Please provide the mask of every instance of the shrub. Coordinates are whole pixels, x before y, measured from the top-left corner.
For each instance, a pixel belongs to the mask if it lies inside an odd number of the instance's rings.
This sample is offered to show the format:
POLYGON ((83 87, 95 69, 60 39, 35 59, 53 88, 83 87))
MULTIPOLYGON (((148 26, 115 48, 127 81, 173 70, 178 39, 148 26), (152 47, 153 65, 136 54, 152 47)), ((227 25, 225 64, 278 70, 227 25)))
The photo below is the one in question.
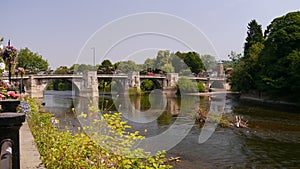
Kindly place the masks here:
POLYGON ((205 92, 206 89, 204 84, 200 81, 198 82, 197 83, 198 91, 201 92, 205 92))
POLYGON ((179 87, 177 87, 180 93, 194 93, 198 92, 198 90, 197 83, 192 81, 189 79, 185 77, 182 77, 178 80, 177 85, 179 87))
MULTIPOLYGON (((25 101, 30 105, 30 112, 27 120, 39 150, 43 164, 48 168, 61 168, 65 169, 74 168, 96 168, 94 169, 103 168, 150 168, 169 168, 173 167, 167 164, 167 160, 165 156, 165 152, 157 152, 156 157, 149 156, 145 154, 142 149, 129 150, 129 149, 135 141, 143 139, 137 132, 131 133, 125 130, 130 127, 127 122, 121 121, 121 113, 104 114, 102 117, 93 121, 94 126, 82 128, 78 127, 79 131, 83 131, 81 133, 73 134, 68 130, 60 131, 54 126, 59 125, 58 119, 56 121, 52 114, 48 113, 40 113, 38 105, 34 99, 29 98, 25 101), (94 133, 96 135, 88 135, 84 132, 97 131, 97 126, 103 129, 101 125, 103 125, 102 120, 104 120, 108 123, 109 135, 101 137, 94 133), (99 145, 100 141, 108 143, 108 144, 99 145), (145 158, 136 158, 143 154, 145 158), (126 153, 126 156, 120 154, 119 152, 126 153)), ((86 114, 82 113, 78 118, 87 118, 86 114)), ((96 113, 100 111, 94 108, 89 108, 96 113)))
POLYGON ((151 80, 147 79, 143 81, 141 85, 141 90, 144 91, 150 91, 154 89, 154 82, 151 80))

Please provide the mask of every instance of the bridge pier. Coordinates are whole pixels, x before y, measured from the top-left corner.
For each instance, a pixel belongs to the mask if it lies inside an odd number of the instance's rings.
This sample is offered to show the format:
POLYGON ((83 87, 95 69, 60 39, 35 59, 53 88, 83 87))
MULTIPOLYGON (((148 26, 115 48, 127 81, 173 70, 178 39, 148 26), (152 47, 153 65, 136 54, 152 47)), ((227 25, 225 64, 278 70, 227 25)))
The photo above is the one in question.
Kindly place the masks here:
POLYGON ((83 74, 83 78, 81 84, 79 95, 79 96, 84 97, 89 97, 87 98, 94 97, 98 97, 99 95, 98 87, 98 83, 97 72, 95 71, 88 71, 83 74))
POLYGON ((139 72, 131 72, 131 74, 130 72, 128 76, 129 80, 129 87, 136 88, 136 89, 140 89, 141 82, 140 77, 140 76, 139 72))
POLYGON ((176 88, 177 84, 179 78, 178 73, 168 73, 166 79, 166 89, 172 89, 176 88))
POLYGON ((47 84, 44 84, 42 79, 37 79, 33 77, 35 76, 30 75, 28 81, 26 81, 27 85, 25 86, 27 86, 26 90, 27 90, 26 92, 28 93, 30 97, 35 98, 42 98, 43 96, 43 92, 47 84))

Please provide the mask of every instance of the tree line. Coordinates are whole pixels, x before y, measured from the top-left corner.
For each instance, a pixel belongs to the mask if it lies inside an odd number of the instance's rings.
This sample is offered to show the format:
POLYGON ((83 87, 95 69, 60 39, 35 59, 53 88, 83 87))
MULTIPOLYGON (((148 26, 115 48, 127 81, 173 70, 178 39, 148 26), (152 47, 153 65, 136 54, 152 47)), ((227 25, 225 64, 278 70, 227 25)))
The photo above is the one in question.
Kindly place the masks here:
POLYGON ((239 91, 246 93, 256 92, 260 95, 264 95, 276 100, 286 100, 296 102, 300 102, 300 22, 300 11, 295 12, 291 12, 283 16, 274 19, 263 33, 261 25, 258 24, 256 20, 252 20, 248 25, 247 37, 244 46, 244 55, 233 59, 234 69, 230 79, 232 90, 239 91))

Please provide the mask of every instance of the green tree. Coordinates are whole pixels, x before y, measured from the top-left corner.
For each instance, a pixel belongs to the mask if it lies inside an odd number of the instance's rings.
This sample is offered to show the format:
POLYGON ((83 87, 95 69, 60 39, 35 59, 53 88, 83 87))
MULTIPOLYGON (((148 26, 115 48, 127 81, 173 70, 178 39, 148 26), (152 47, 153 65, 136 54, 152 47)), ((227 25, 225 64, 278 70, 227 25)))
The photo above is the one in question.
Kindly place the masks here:
POLYGON ((180 53, 179 55, 180 52, 177 52, 178 55, 177 55, 173 53, 171 55, 171 61, 173 68, 174 66, 174 70, 176 73, 180 73, 183 69, 184 70, 188 69, 188 66, 184 63, 183 58, 181 58, 179 57, 180 53))
POLYGON ((153 69, 154 68, 155 60, 156 59, 153 59, 147 58, 142 66, 142 67, 144 70, 153 69))
POLYGON ((127 73, 135 71, 140 71, 140 67, 133 61, 129 60, 129 61, 120 62, 116 70, 116 71, 120 72, 127 73))
POLYGON ((184 61, 188 66, 191 70, 191 72, 197 74, 201 72, 203 69, 204 71, 204 65, 201 59, 200 58, 199 54, 195 52, 188 52, 184 58, 184 61))
POLYGON ((54 74, 68 74, 70 71, 68 67, 66 66, 61 66, 57 68, 54 72, 54 74))
POLYGON ((168 73, 174 73, 174 66, 173 68, 172 64, 168 63, 164 65, 163 65, 161 69, 163 72, 168 73))
POLYGON ((18 61, 17 67, 22 67, 28 71, 30 73, 37 73, 41 71, 47 71, 49 67, 49 65, 47 61, 42 58, 42 56, 37 53, 34 53, 27 48, 23 49, 21 49, 18 55, 17 61, 18 61))
POLYGON ((155 65, 154 63, 155 68, 159 68, 160 69, 166 64, 170 63, 170 51, 168 50, 159 50, 157 54, 157 56, 155 60, 155 65))
POLYGON ((248 25, 248 29, 247 34, 246 41, 244 45, 244 54, 243 58, 240 54, 236 54, 236 53, 232 51, 230 57, 231 58, 233 63, 234 69, 233 73, 231 75, 230 79, 232 90, 246 92, 248 92, 252 90, 256 90, 260 87, 255 83, 259 80, 259 76, 257 73, 260 68, 260 64, 258 63, 258 59, 259 55, 263 49, 264 47, 263 42, 264 40, 261 27, 255 20, 252 20, 248 25))
POLYGON ((259 83, 260 90, 266 92, 275 98, 292 97, 296 99, 300 97, 293 92, 297 87, 295 83, 290 84, 289 82, 296 81, 300 80, 298 76, 294 76, 290 71, 297 70, 299 65, 293 63, 294 59, 298 56, 297 52, 300 51, 300 11, 292 12, 280 17, 274 19, 271 23, 267 28, 265 35, 266 39, 264 44, 265 46, 258 60, 262 68, 260 72, 261 77, 259 83))
POLYGON ((143 91, 150 91, 154 89, 154 82, 151 80, 147 79, 143 81, 141 85, 142 92, 143 91))
POLYGON ((92 71, 94 70, 94 66, 86 64, 74 64, 69 68, 68 72, 69 70, 69 73, 75 73, 73 72, 78 73, 79 73, 87 71, 92 71))
POLYGON ((246 41, 244 45, 244 57, 249 57, 249 50, 254 44, 259 43, 263 43, 264 40, 261 25, 260 25, 255 21, 257 20, 251 20, 250 24, 249 22, 248 25, 248 29, 247 34, 246 41))
POLYGON ((98 68, 97 72, 101 74, 112 74, 115 70, 116 66, 115 68, 115 65, 112 64, 111 61, 106 59, 107 60, 103 60, 101 64, 101 65, 98 66, 98 68))
POLYGON ((204 65, 201 59, 199 54, 195 52, 190 52, 186 53, 176 52, 175 55, 176 55, 181 59, 182 59, 187 66, 188 66, 192 73, 198 74, 199 73, 203 70, 204 70, 204 65))
POLYGON ((177 92, 178 94, 181 93, 193 93, 198 92, 199 89, 198 86, 197 82, 194 82, 189 79, 185 77, 182 77, 178 80, 177 85, 177 90, 178 88, 177 92))
POLYGON ((207 70, 212 70, 217 68, 217 62, 214 56, 212 56, 207 54, 205 55, 201 55, 200 59, 201 59, 204 65, 206 71, 207 70))

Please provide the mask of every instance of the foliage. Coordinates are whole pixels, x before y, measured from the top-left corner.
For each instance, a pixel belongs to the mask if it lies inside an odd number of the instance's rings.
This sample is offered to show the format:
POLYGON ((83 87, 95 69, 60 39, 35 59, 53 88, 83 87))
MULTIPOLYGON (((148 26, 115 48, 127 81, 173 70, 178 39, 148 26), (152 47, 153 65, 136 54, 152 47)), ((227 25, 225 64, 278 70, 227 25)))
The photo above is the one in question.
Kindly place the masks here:
POLYGON ((8 41, 8 45, 4 47, 3 48, 2 43, 4 39, 3 37, 0 41, 1 42, 1 46, 0 55, 4 62, 5 66, 7 66, 9 72, 8 77, 9 75, 9 82, 11 82, 11 78, 12 74, 11 75, 12 69, 15 65, 16 60, 18 53, 17 49, 10 45, 10 40, 8 41))
POLYGON ((251 21, 248 26, 248 37, 246 38, 245 49, 245 56, 237 60, 231 77, 232 89, 246 92, 253 91, 257 91, 265 94, 274 99, 278 99, 289 100, 298 102, 300 101, 299 94, 299 84, 300 78, 299 74, 300 66, 299 62, 300 40, 300 11, 296 12, 291 12, 283 16, 274 19, 265 31, 264 40, 261 36, 261 26, 254 21, 251 21))
POLYGON ((199 54, 195 52, 191 52, 185 53, 176 52, 176 55, 183 60, 186 65, 190 68, 191 72, 197 74, 201 72, 203 69, 204 71, 204 65, 201 59, 199 54))
POLYGON ((102 61, 101 65, 98 66, 98 68, 97 72, 100 74, 112 74, 115 70, 115 68, 113 64, 108 60, 103 60, 105 61, 102 61))
POLYGON ((155 59, 153 59, 147 58, 142 66, 142 67, 144 70, 148 70, 148 68, 154 68, 155 59))
MULTIPOLYGON (((175 72, 178 73, 182 72, 184 70, 189 70, 187 71, 192 72, 188 69, 190 68, 184 63, 183 59, 176 55, 176 54, 172 53, 171 56, 171 62, 175 72)), ((178 55, 179 53, 177 52, 178 55)))
POLYGON ((200 81, 198 82, 197 83, 198 91, 201 92, 205 92, 206 89, 204 84, 200 81))
POLYGON ((140 67, 133 61, 129 60, 129 61, 120 62, 116 70, 118 72, 127 73, 135 71, 140 71, 140 67))
POLYGON ((54 90, 61 91, 72 90, 72 83, 66 80, 61 79, 58 79, 54 80, 48 83, 47 88, 45 89, 50 90, 54 90))
POLYGON ((91 71, 95 70, 95 67, 91 65, 85 64, 74 64, 69 68, 68 72, 69 70, 69 73, 82 73, 87 71, 91 71))
POLYGON ((177 86, 177 90, 178 88, 177 92, 180 93, 194 93, 198 92, 198 88, 197 83, 192 81, 189 79, 185 77, 181 77, 178 81, 177 86))
POLYGON ((70 73, 70 71, 68 67, 66 66, 61 66, 57 68, 54 72, 54 74, 66 74, 70 73))
POLYGON ((175 71, 173 66, 171 65, 173 64, 166 63, 168 64, 164 64, 161 68, 162 71, 166 73, 174 73, 174 71, 175 71))
POLYGON ((110 80, 106 81, 107 80, 101 80, 99 84, 99 91, 102 92, 110 92, 112 87, 113 86, 117 84, 115 84, 116 82, 110 80))
MULTIPOLYGON (((34 99, 29 98, 25 101, 30 105, 31 109, 27 120, 40 152, 43 164, 48 168, 118 168, 150 168, 171 168, 171 166, 167 164, 167 160, 165 157, 165 152, 158 152, 155 157, 145 155, 145 158, 137 158, 135 157, 144 153, 142 149, 137 149, 129 151, 128 147, 130 147, 135 140, 139 140, 143 138, 142 136, 138 135, 138 132, 130 133, 125 130, 131 127, 121 120, 121 113, 105 114, 99 119, 94 119, 94 125, 101 127, 103 119, 108 123, 109 132, 112 134, 104 137, 99 136, 92 139, 87 135, 84 132, 75 134, 71 134, 68 130, 64 131, 60 131, 54 126, 58 124, 58 120, 55 120, 51 114, 47 113, 41 113, 34 99), (118 151, 127 151, 129 156, 125 156, 119 155, 118 151), (113 147, 108 147, 104 144, 98 145, 100 140, 109 144, 113 147), (120 149, 118 149, 112 144, 118 144, 120 149), (112 140, 111 136, 116 136, 112 140)), ((78 128, 82 131, 98 131, 88 127, 86 128, 78 128)), ((88 116, 84 113, 78 118, 85 118, 88 116)), ((94 113, 99 112, 94 108, 90 108, 90 110, 95 110, 94 113)))
POLYGON ((201 55, 200 57, 204 65, 205 69, 206 70, 213 70, 217 68, 217 62, 214 56, 208 55, 208 54, 206 55, 201 55))
POLYGON ((261 25, 260 25, 255 21, 257 20, 251 20, 250 24, 249 22, 247 29, 248 28, 247 34, 246 41, 244 45, 244 55, 246 58, 249 57, 249 51, 252 46, 257 43, 263 43, 264 40, 261 25))
POLYGON ((128 88, 128 95, 141 95, 141 90, 133 87, 129 87, 131 88, 128 88))
POLYGON ((144 80, 141 84, 141 90, 144 91, 149 91, 153 90, 155 86, 154 87, 154 82, 151 80, 148 79, 144 80))
POLYGON ((159 50, 157 54, 157 56, 155 60, 154 66, 156 67, 154 68, 158 68, 161 69, 165 64, 169 64, 170 62, 170 51, 168 50, 159 50))
POLYGON ((43 71, 47 71, 49 67, 49 65, 47 61, 42 58, 42 56, 37 53, 34 53, 27 48, 23 49, 20 49, 20 51, 17 60, 18 62, 17 67, 22 67, 29 73, 37 73, 43 71))

